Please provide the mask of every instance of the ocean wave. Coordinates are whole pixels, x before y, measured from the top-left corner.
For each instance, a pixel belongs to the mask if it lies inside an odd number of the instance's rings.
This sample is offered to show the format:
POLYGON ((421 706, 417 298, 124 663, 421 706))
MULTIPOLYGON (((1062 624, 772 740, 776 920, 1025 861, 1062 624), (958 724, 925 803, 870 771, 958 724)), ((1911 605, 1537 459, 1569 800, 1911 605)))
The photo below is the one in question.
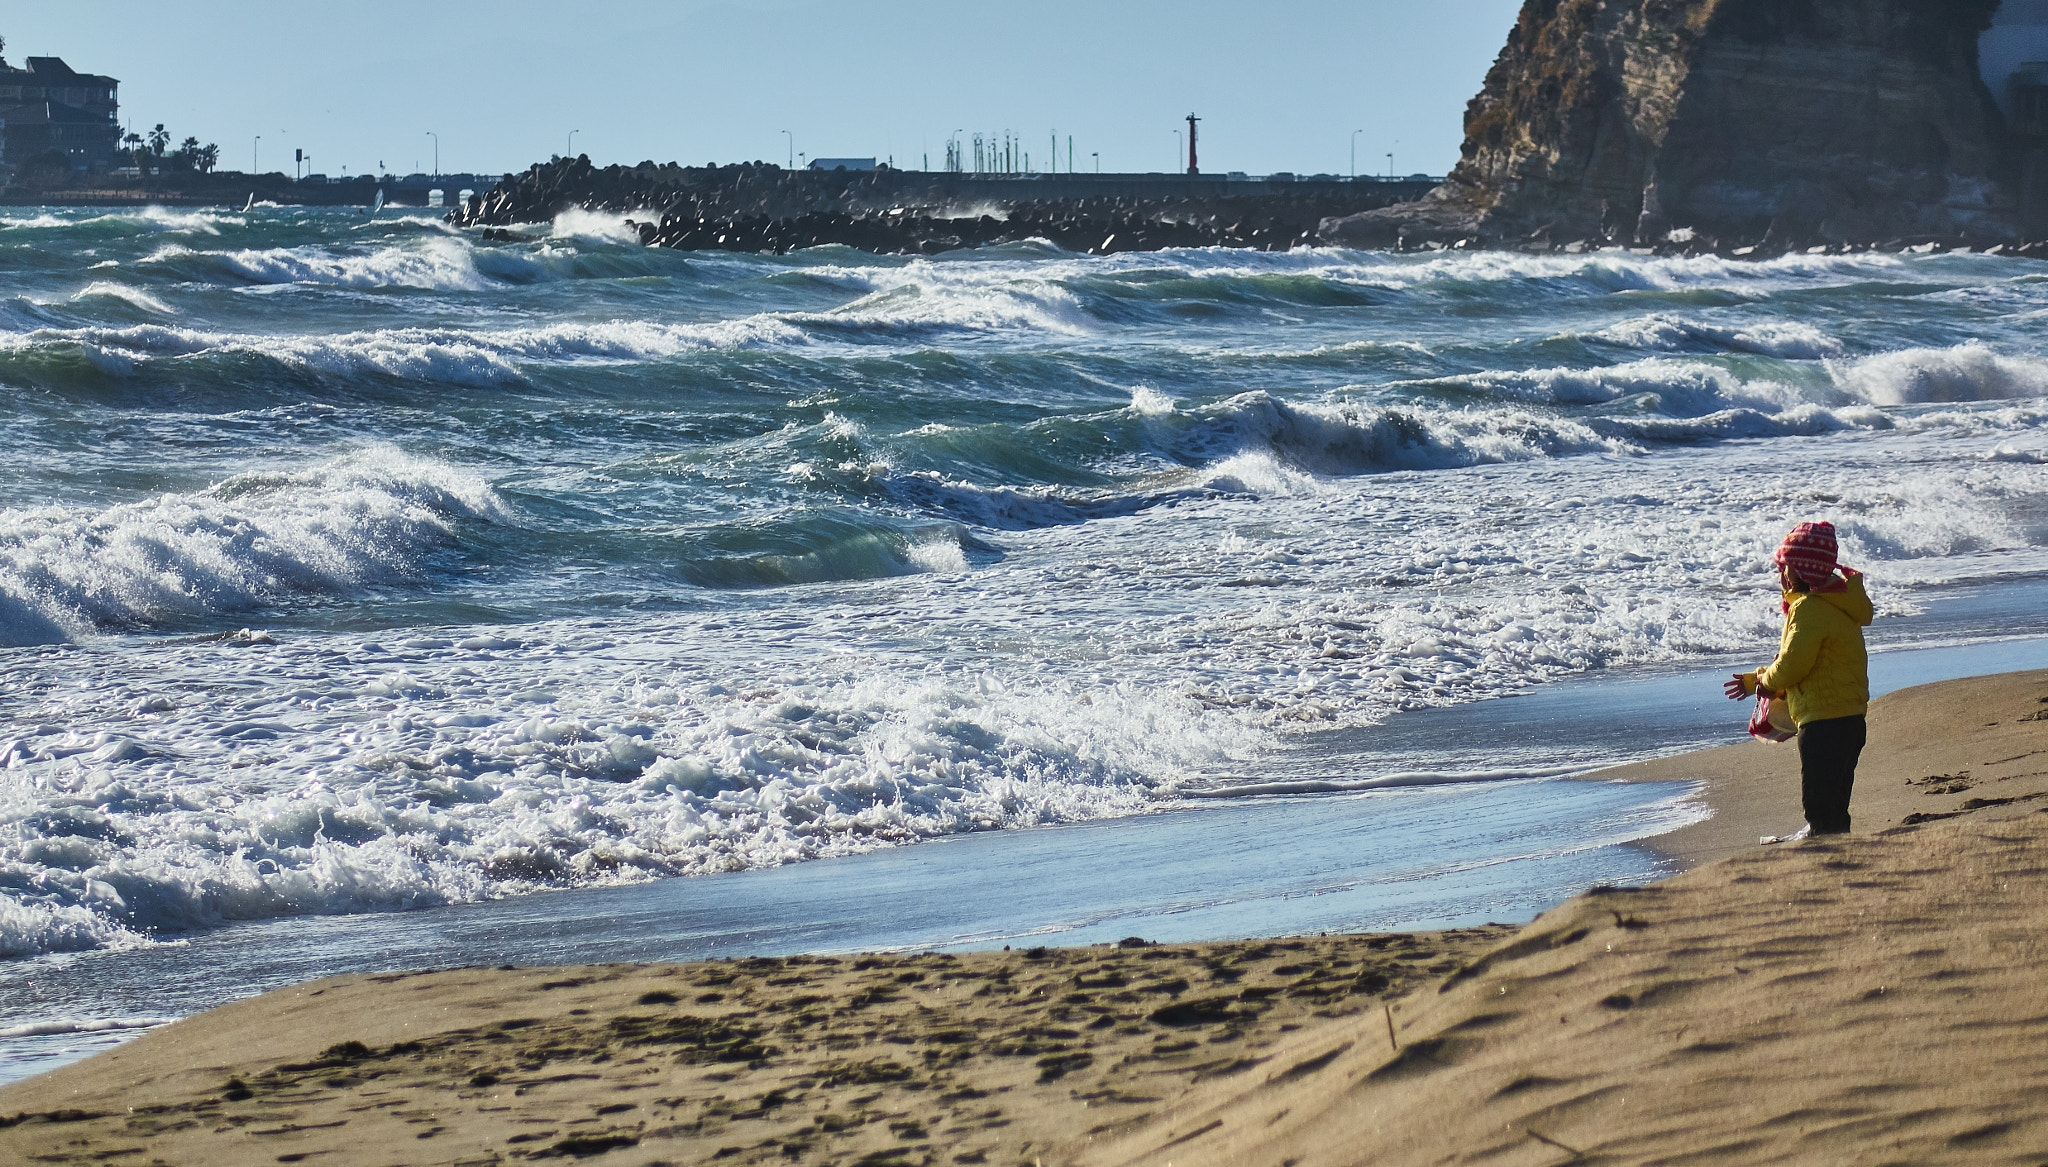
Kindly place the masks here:
POLYGON ((249 221, 242 216, 213 210, 147 206, 138 209, 85 216, 71 216, 43 213, 24 218, 0 216, 0 230, 72 231, 88 235, 113 236, 143 233, 164 234, 220 235, 222 227, 246 227, 249 221))
POLYGON ((1662 314, 1653 315, 1612 325, 1587 335, 1591 339, 1634 348, 1678 352, 1708 350, 1747 353, 1793 359, 1813 360, 1846 356, 1846 345, 1813 326, 1796 321, 1764 321, 1741 325, 1720 324, 1662 314))
POLYGON ((498 249, 477 249, 458 236, 436 234, 412 238, 401 244, 369 244, 353 247, 319 245, 220 252, 197 252, 186 249, 166 249, 144 261, 153 264, 189 265, 196 262, 215 268, 235 282, 325 285, 356 288, 414 288, 445 291, 479 291, 509 283, 529 283, 552 277, 547 268, 517 253, 498 249))
MULTIPOLYGON (((0 955, 94 946, 110 937, 154 936, 241 919, 396 910, 527 892, 779 865, 952 834, 1130 813, 1149 806, 1193 766, 1212 763, 1244 734, 1177 695, 1128 687, 1006 683, 988 676, 906 678, 856 663, 755 667, 737 690, 694 668, 617 675, 540 705, 497 687, 479 688, 470 665, 487 660, 554 688, 562 652, 586 652, 589 632, 562 626, 463 647, 392 647, 384 670, 339 674, 283 645, 244 667, 296 677, 276 694, 233 710, 175 688, 137 703, 149 711, 115 747, 32 726, 0 745, 7 766, 64 777, 56 788, 0 790, 0 955), (295 762, 233 771, 219 761, 252 743, 295 762), (356 744, 335 749, 333 734, 347 722, 356 744)), ((172 669, 221 667, 196 657, 172 661, 172 669)))
POLYGON ((0 510, 0 646, 82 639, 103 628, 146 628, 169 620, 251 610, 300 594, 346 594, 374 584, 419 579, 428 555, 451 542, 460 521, 505 522, 510 511, 485 481, 452 467, 378 447, 302 471, 239 474, 199 494, 169 494, 99 510, 70 506, 0 510))
POLYGON ((641 210, 629 213, 620 213, 570 208, 558 214, 549 226, 550 238, 636 246, 640 244, 640 232, 628 222, 660 222, 661 212, 654 210, 641 210))
POLYGON ((989 529, 1018 530, 1092 522, 1199 499, 1238 494, 1272 497, 1315 494, 1323 479, 1464 467, 1593 453, 1626 453, 1636 449, 1624 434, 1587 423, 1512 410, 1443 411, 1343 403, 1293 403, 1260 391, 1182 410, 1157 392, 1139 391, 1131 408, 1087 420, 1098 432, 1092 445, 1150 453, 1154 462, 1168 465, 1124 484, 1081 489, 1048 485, 986 485, 934 470, 899 471, 883 465, 874 476, 896 503, 989 529))
POLYGON ((1783 381, 1744 378, 1727 367, 1702 360, 1653 358, 1615 365, 1490 371, 1443 379, 1443 383, 1464 387, 1487 397, 1556 406, 1604 405, 1628 397, 1644 397, 1648 407, 1665 416, 1694 417, 1733 407, 1769 410, 1804 403, 1803 386, 1783 381))
POLYGON ((1233 455, 1267 449, 1292 466, 1314 474, 1344 476, 1392 471, 1441 469, 1596 452, 1620 452, 1615 444, 1585 425, 1566 419, 1546 418, 1516 410, 1439 411, 1420 408, 1394 408, 1345 403, 1311 404, 1289 402, 1259 391, 1193 411, 1192 426, 1173 443, 1182 456, 1212 461, 1220 450, 1233 455))
POLYGON ((110 281, 93 281, 70 297, 72 303, 94 299, 111 299, 160 315, 177 315, 176 310, 155 296, 140 288, 110 281))
MULTIPOLYGON (((0 1027, 0 1039, 15 1039, 31 1037, 113 1032, 128 1030, 153 1028, 177 1020, 171 1017, 142 1017, 75 1020, 58 1020, 27 1023, 0 1027)), ((0 924, 0 944, 4 944, 9 931, 4 924, 0 924)), ((0 955, 26 955, 27 953, 6 954, 4 949, 0 949, 0 955)))
POLYGON ((809 276, 870 289, 866 295, 830 311, 785 314, 790 323, 865 342, 954 331, 983 332, 1029 330, 1061 335, 1084 335, 1097 331, 1101 323, 1078 295, 1055 280, 977 269, 919 259, 899 267, 850 267, 824 266, 808 269, 809 276))
POLYGON ((313 336, 230 334, 160 325, 139 325, 126 328, 40 328, 0 335, 0 352, 33 359, 72 347, 82 352, 101 373, 122 376, 134 373, 138 365, 158 360, 250 355, 271 359, 293 367, 349 379, 377 377, 413 382, 426 381, 485 388, 523 383, 522 362, 636 362, 658 360, 693 352, 809 343, 804 331, 770 315, 704 324, 665 324, 643 321, 566 323, 519 329, 469 331, 449 328, 402 328, 313 336))
POLYGON ((1918 348, 1896 351, 1851 361, 1831 362, 1827 366, 1836 386, 1846 393, 1879 405, 1992 401, 2048 396, 2048 359, 2001 355, 1978 341, 1943 349, 1918 348))
MULTIPOLYGON (((1513 284, 1563 295, 1683 292, 1705 288, 1738 298, 1768 296, 1778 291, 1882 280, 1913 280, 1932 263, 1947 271, 1959 264, 1999 262, 1987 257, 1925 257, 1866 253, 1851 255, 1787 255, 1759 261, 1714 257, 1658 257, 1614 249, 1573 254, 1541 254, 1486 250, 1398 253, 1319 247, 1272 253, 1223 248, 1181 249, 1100 257, 1065 255, 1045 260, 1021 256, 1013 263, 992 262, 978 255, 973 262, 938 260, 944 268, 983 269, 983 279, 1004 278, 1024 269, 1063 281, 1137 278, 1235 281, 1281 276, 1310 278, 1337 287, 1430 293, 1468 288, 1490 288, 1513 284)), ((1949 275, 1927 277, 1947 283, 1949 275)))
POLYGON ((1731 410, 1778 412, 1799 410, 1806 406, 1887 406, 2008 400, 2048 395, 2048 362, 2038 357, 2001 355, 1979 341, 1942 349, 1914 348, 1862 357, 1821 360, 1818 378, 1810 365, 1787 364, 1767 371, 1772 375, 1744 375, 1744 369, 1702 359, 1656 358, 1607 366, 1491 371, 1443 379, 1442 383, 1478 391, 1486 396, 1561 406, 1600 405, 1638 396, 1645 406, 1666 417, 1699 418, 1731 410))
POLYGON ((805 508, 776 515, 772 523, 756 522, 715 530, 688 542, 676 553, 673 575, 692 586, 721 589, 746 589, 874 579, 923 573, 960 573, 969 570, 968 549, 985 550, 957 522, 906 522, 853 512, 805 508))

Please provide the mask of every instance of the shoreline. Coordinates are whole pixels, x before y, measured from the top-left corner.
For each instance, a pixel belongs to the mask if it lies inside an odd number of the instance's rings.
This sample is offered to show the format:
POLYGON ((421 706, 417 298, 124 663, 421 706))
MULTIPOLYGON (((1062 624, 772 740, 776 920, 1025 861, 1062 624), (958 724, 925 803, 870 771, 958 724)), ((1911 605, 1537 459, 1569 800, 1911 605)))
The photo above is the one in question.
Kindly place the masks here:
MULTIPOLYGON (((1502 1137, 1499 1128, 1449 1122, 1441 1082, 1480 1082, 1525 1067, 1468 1100, 1475 1109, 1622 1073, 1635 1046, 1589 1037, 1571 1023, 1578 1012, 1596 1034, 1659 1016, 1661 1049, 1671 1032, 1768 1023, 1774 1035, 1706 1043, 1711 1053, 1757 1048, 1734 1079, 1787 1065, 1784 1041, 1874 1043, 1832 1055, 1896 1068, 1884 1037, 1827 1012, 1850 1007, 1802 984, 1876 978, 1894 989, 1970 976, 1972 1010, 2020 1009, 2007 995, 2031 984, 1997 936, 2019 937, 2011 913, 2048 914, 2048 897, 2010 890, 2013 881, 2048 882, 2025 852, 2048 840, 2048 669, 1944 681, 1888 694, 1873 703, 1871 741, 1859 770, 1855 835, 1761 848, 1755 838, 1797 826, 1796 750, 1759 742, 1600 770, 1585 780, 1700 781, 1715 817, 1644 842, 1688 870, 1640 889, 1600 889, 1575 897, 1520 929, 884 956, 337 976, 243 1000, 147 1034, 113 1051, 0 1088, 0 1148, 54 1162, 145 1152, 165 1162, 507 1162, 544 1155, 681 1162, 1281 1162, 1279 1151, 1321 1145, 1365 1146, 1355 1104, 1340 1104, 1329 1083, 1361 1078, 1386 1101, 1383 1162, 1439 1158, 1502 1137), (1615 990, 1563 1013, 1555 1034, 1518 1013, 1496 1018, 1493 997, 1541 991, 1569 996, 1579 982, 1615 990), (1873 971, 1874 962, 1981 948, 1984 960, 1918 974, 1873 971), (1875 937, 1913 934, 1913 945, 1836 958, 1876 924, 1875 937), (1739 951, 1736 971, 1669 972, 1704 952, 1739 951), (1797 1024, 1751 998, 1797 996, 1813 1020, 1797 1024), (1297 1115, 1263 1134, 1242 1121, 1252 1104, 1297 1115), (1535 1062, 1578 1060, 1576 1074, 1534 1074, 1535 1062), (1790 903, 1768 887, 1789 880, 1804 888, 1790 903), (1838 939, 1799 943, 1799 927, 1838 939)), ((1654 1070, 1674 1079, 1666 1105, 1758 1124, 1775 1097, 1693 1098, 1685 1066, 1693 1054, 1654 1070)), ((1567 1136, 1574 1104, 1550 1103, 1505 1138, 1587 1148, 1567 1136)), ((1609 1142, 1676 1147, 1656 1108, 1611 1121, 1609 1142)), ((2021 1124, 1933 1122, 1946 1146, 2003 1140, 2021 1124)), ((1924 1011, 1966 1006, 1930 987, 1893 992, 1924 1011)), ((1840 1142, 1782 1161, 1841 1161, 1840 1142)), ((2004 1046, 1976 1051, 1987 1076, 2004 1046)))
MULTIPOLYGON (((1862 835, 1999 806, 2048 805, 2048 731, 2034 715, 2048 708, 2048 668, 1932 682, 1887 693, 1871 701, 1869 738, 1859 762, 1851 807, 1855 835, 1862 835)), ((1635 844, 1689 870, 1746 852, 1766 836, 1785 836, 1802 827, 1797 742, 1769 743, 1751 740, 1598 770, 1582 776, 1585 781, 1649 782, 1692 781, 1702 784, 1693 799, 1706 805, 1710 816, 1635 844)), ((1730 703, 1731 710, 1746 711, 1748 703, 1730 703)))

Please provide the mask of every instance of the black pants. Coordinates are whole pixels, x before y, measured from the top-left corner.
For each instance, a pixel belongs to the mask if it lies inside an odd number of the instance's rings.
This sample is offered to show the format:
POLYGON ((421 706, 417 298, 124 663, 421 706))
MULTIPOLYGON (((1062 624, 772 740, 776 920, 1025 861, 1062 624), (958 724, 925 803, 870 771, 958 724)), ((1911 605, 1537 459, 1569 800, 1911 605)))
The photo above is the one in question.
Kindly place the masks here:
POLYGON ((1866 741, 1867 728, 1865 715, 1809 721, 1798 728, 1798 743, 1801 762, 1804 811, 1813 835, 1849 832, 1850 828, 1849 807, 1856 766, 1866 741))

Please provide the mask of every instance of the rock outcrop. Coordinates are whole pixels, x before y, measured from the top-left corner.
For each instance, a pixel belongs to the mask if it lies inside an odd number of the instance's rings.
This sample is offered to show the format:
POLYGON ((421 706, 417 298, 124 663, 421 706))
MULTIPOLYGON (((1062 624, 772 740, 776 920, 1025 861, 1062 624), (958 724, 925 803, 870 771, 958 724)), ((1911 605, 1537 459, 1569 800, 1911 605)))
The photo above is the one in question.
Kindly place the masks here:
POLYGON ((2020 195, 2032 148, 2012 136, 1978 73, 1977 42, 2000 0, 1528 0, 1466 118, 1462 159, 1445 184, 1417 203, 1327 221, 1322 236, 1361 247, 1462 239, 1493 245, 1547 245, 1579 240, 1658 244, 1699 238, 1707 246, 1763 245, 1767 248, 1890 241, 2005 243, 2037 229, 2020 195))

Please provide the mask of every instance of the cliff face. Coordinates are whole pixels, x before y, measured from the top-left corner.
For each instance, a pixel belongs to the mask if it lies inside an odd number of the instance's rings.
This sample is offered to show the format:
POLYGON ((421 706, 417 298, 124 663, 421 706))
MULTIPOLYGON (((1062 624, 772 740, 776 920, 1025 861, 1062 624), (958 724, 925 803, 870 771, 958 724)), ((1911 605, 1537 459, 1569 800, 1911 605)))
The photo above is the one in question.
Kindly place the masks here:
POLYGON ((1441 238, 1473 234, 1497 242, 1602 238, 1661 243, 1675 227, 1734 242, 1877 242, 1902 236, 2010 240, 2018 233, 2017 160, 1994 102, 1978 76, 1976 44, 2000 0, 1529 0, 1467 115, 1462 160, 1446 184, 1418 205, 1326 223, 1324 235, 1375 246, 1397 234, 1441 238))

